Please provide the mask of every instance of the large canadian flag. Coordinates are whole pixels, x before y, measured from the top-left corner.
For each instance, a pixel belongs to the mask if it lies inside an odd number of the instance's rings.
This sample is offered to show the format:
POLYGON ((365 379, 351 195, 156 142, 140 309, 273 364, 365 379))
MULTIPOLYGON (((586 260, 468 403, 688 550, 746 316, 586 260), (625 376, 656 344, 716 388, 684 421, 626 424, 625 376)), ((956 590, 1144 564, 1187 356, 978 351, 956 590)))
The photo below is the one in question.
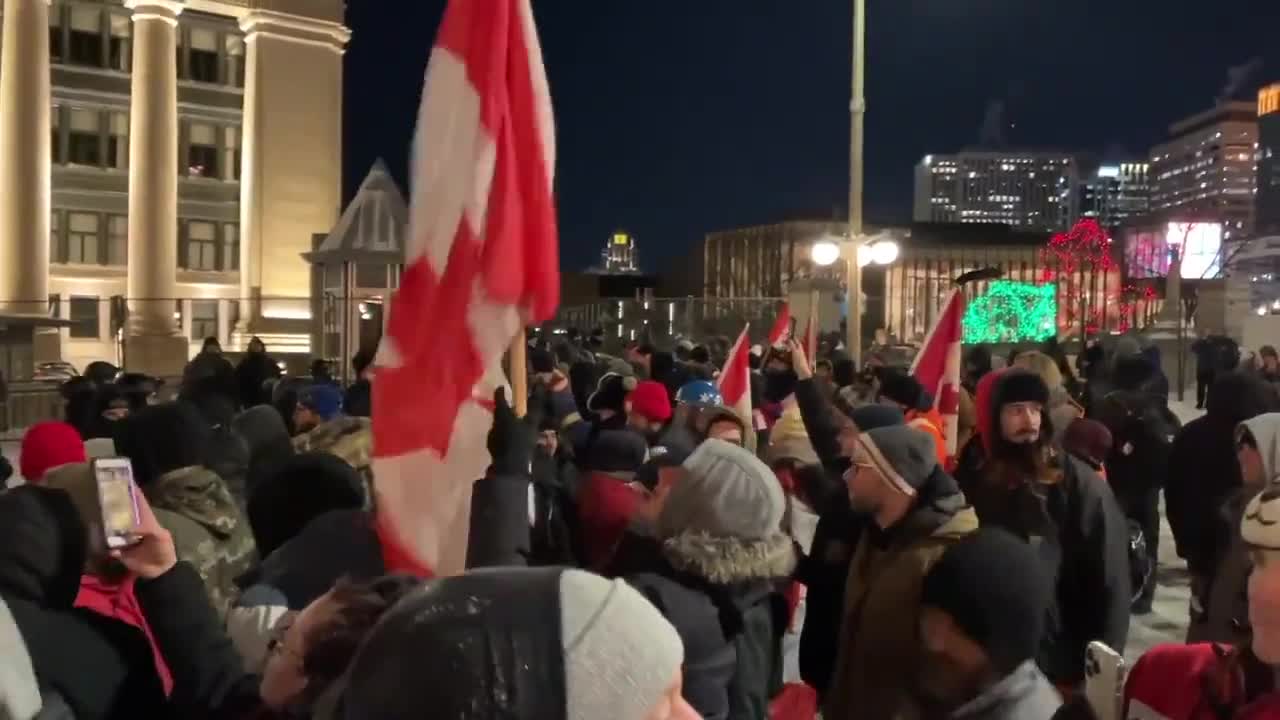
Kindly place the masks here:
POLYGON ((728 354, 723 370, 716 379, 725 405, 733 410, 741 419, 747 431, 743 440, 746 447, 754 451, 755 447, 755 422, 751 397, 751 384, 749 358, 750 346, 748 323, 744 328, 728 354))
POLYGON ((949 297, 942 312, 929 332, 911 367, 911 373, 934 398, 934 405, 944 421, 943 433, 946 441, 948 456, 955 457, 957 447, 962 331, 962 322, 964 311, 964 297, 959 289, 955 289, 949 297))
POLYGON ((489 466, 485 437, 492 424, 492 390, 504 382, 500 360, 521 327, 552 317, 559 300, 558 253, 552 184, 555 150, 550 98, 529 0, 450 0, 427 69, 412 158, 412 190, 405 267, 378 354, 374 399, 374 468, 378 530, 389 569, 447 576, 464 570, 472 484, 489 466))

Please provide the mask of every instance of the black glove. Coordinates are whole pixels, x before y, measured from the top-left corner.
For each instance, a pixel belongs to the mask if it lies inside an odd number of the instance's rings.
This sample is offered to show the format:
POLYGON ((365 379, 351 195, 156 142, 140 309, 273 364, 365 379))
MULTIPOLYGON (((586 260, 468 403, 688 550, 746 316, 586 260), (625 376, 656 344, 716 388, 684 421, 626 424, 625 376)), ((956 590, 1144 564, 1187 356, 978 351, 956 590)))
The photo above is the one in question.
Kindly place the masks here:
POLYGON ((487 439, 487 446, 491 456, 491 472, 495 475, 529 475, 545 400, 536 389, 529 403, 529 413, 522 419, 517 417, 514 411, 507 402, 505 389, 500 387, 494 392, 494 421, 487 439))

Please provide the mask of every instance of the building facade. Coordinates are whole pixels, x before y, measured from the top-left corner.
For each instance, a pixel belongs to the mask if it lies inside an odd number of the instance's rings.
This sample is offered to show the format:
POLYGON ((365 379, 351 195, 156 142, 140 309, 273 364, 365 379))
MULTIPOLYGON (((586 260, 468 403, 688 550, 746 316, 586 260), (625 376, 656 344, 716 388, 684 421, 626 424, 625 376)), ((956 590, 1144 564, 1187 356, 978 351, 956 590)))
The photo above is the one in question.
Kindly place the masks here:
POLYGON ((914 222, 953 223, 1001 223, 1024 229, 1058 231, 1069 229, 1078 213, 1079 173, 1076 158, 1063 153, 1005 151, 965 151, 949 155, 928 155, 916 166, 913 218, 914 222))
POLYGON ((638 256, 635 238, 631 235, 623 231, 617 231, 611 235, 605 247, 602 251, 602 267, 604 273, 635 273, 639 272, 638 256))
POLYGON ((1151 153, 1151 211, 1163 217, 1186 216, 1222 222, 1229 233, 1227 240, 1250 235, 1254 225, 1254 199, 1256 184, 1256 153, 1258 138, 1258 119, 1255 105, 1245 102, 1228 102, 1170 126, 1170 140, 1154 148, 1151 153))
POLYGON ((1260 234, 1275 235, 1280 234, 1280 82, 1260 90, 1258 104, 1258 154, 1256 203, 1255 207, 1257 229, 1260 234))
POLYGON ((1126 222, 1147 215, 1150 210, 1149 164, 1145 162, 1123 162, 1125 163, 1104 164, 1082 181, 1080 187, 1080 217, 1096 219, 1104 228, 1115 228, 1126 222))
POLYGON ((340 212, 342 55, 349 37, 338 0, 4 0, 0 106, 25 109, 0 116, 0 145, 13 151, 0 168, 0 234, 5 238, 0 273, 0 306, 30 315, 51 312, 73 323, 38 347, 38 359, 66 359, 79 366, 98 358, 165 375, 177 371, 205 336, 237 344, 256 333, 277 351, 310 351, 310 270, 302 254, 311 250, 312 234, 329 232, 340 212))
POLYGON ((813 245, 823 238, 843 235, 848 227, 843 223, 816 221, 791 221, 708 233, 703 244, 704 293, 706 297, 725 298, 779 298, 788 296, 791 280, 808 273, 812 265, 810 253, 813 245))

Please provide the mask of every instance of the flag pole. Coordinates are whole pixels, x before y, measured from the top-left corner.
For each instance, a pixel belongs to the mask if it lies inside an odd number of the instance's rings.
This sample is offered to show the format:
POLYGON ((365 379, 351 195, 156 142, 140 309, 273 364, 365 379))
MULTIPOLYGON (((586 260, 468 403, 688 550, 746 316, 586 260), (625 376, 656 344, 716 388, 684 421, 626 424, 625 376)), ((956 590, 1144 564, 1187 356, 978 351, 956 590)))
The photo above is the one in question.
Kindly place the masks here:
POLYGON ((510 383, 512 395, 512 406, 517 417, 525 417, 528 407, 527 349, 527 339, 526 330, 522 327, 516 334, 511 343, 508 356, 510 383))

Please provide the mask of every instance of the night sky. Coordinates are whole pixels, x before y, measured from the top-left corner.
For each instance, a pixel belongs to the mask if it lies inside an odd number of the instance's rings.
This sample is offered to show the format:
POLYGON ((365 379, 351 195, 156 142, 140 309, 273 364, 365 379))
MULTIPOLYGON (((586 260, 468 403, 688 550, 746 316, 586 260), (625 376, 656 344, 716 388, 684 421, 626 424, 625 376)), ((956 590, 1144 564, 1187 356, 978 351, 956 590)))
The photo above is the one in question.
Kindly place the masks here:
MULTIPOLYGON (((788 219, 834 217, 845 212, 852 0, 534 0, 556 115, 562 267, 577 270, 597 260, 607 235, 618 227, 634 232, 646 270, 657 271, 689 251, 710 230, 788 219)), ((952 152, 977 142, 987 107, 1002 101, 1008 144, 1143 157, 1172 121, 1207 108, 1228 83, 1228 68, 1255 62, 1238 96, 1248 100, 1262 83, 1280 80, 1280 0, 868 0, 867 212, 870 223, 910 220, 913 166, 926 152, 952 152)), ((407 186, 407 162, 424 70, 444 0, 348 0, 347 22, 354 32, 346 57, 344 193, 349 198, 376 157, 384 157, 403 188, 407 186)))

